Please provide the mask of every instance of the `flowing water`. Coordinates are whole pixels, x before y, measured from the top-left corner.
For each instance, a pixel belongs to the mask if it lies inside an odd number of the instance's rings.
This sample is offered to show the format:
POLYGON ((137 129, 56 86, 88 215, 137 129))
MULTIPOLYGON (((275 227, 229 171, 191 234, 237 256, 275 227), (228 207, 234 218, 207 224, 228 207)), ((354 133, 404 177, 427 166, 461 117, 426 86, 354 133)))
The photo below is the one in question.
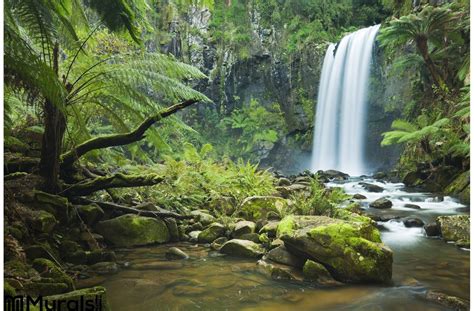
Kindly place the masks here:
MULTIPOLYGON (((398 220, 379 223, 383 240, 394 252, 393 283, 385 286, 360 286, 350 285, 333 288, 317 288, 305 283, 292 283, 288 281, 275 281, 258 272, 256 260, 232 258, 212 251, 207 247, 183 243, 175 244, 190 255, 189 260, 169 261, 165 259, 165 251, 173 245, 167 245, 121 250, 116 251, 125 267, 118 274, 95 280, 107 288, 108 298, 113 310, 297 310, 446 310, 446 308, 427 301, 423 298, 427 290, 432 289, 469 300, 469 251, 460 249, 439 239, 425 237, 421 228, 407 228, 398 220)), ((360 179, 352 179, 343 183, 330 183, 329 186, 343 187, 348 193, 361 193, 369 198, 361 202, 369 213, 399 216, 415 216, 428 223, 440 215, 467 213, 467 208, 452 198, 405 190, 402 184, 380 183, 373 180, 364 180, 384 187, 384 193, 368 193, 359 184, 360 179), (368 207, 368 202, 387 195, 394 204, 390 210, 376 210, 368 207), (402 205, 411 202, 420 206, 420 210, 408 209, 402 205)), ((92 280, 84 280, 83 286, 90 286, 92 280)))
POLYGON ((312 171, 331 169, 336 169, 355 176, 365 174, 366 172, 364 157, 365 144, 364 139, 366 125, 367 101, 367 93, 373 45, 380 24, 362 29, 344 37, 338 45, 332 44, 328 47, 324 61, 322 70, 318 95, 312 158, 312 171))

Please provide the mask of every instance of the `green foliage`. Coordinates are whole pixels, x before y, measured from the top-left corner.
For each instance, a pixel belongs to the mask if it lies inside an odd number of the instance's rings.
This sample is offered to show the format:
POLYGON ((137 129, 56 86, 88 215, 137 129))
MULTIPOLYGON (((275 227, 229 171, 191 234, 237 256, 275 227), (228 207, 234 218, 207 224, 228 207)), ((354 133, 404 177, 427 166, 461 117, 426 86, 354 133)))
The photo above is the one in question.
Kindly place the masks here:
POLYGON ((293 195, 291 199, 295 202, 292 209, 288 211, 288 214, 315 215, 333 216, 336 209, 341 203, 350 197, 340 188, 327 188, 322 184, 320 184, 316 179, 311 181, 311 185, 310 186, 311 192, 309 196, 304 193, 298 193, 293 195))
POLYGON ((190 144, 186 144, 181 159, 176 159, 170 156, 165 156, 164 164, 157 164, 150 166, 146 166, 126 165, 121 167, 128 172, 142 174, 146 172, 153 173, 165 176, 164 182, 156 186, 122 191, 122 198, 133 197, 141 201, 148 200, 156 203, 160 206, 174 210, 181 211, 208 208, 214 201, 224 197, 232 198, 236 205, 240 204, 245 197, 256 195, 269 195, 275 192, 274 177, 267 171, 258 170, 256 166, 242 160, 235 162, 225 159, 218 162, 213 158, 213 148, 210 144, 203 145, 199 151, 190 144))
POLYGON ((254 152, 259 148, 269 143, 275 143, 285 131, 285 122, 281 111, 278 104, 273 104, 270 109, 265 108, 255 99, 251 99, 249 105, 233 111, 229 117, 222 118, 220 122, 219 127, 227 134, 225 138, 227 145, 228 151, 232 151, 232 155, 236 157, 244 157, 254 161, 258 160, 258 156, 254 152))

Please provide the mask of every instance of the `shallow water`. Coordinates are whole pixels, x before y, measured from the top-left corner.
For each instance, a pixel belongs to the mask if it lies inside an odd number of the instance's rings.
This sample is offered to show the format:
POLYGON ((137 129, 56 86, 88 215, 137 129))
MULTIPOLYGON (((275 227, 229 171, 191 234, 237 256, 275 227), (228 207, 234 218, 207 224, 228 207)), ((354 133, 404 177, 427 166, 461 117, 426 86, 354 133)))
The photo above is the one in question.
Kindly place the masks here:
MULTIPOLYGON (((287 281, 275 281, 258 272, 255 260, 225 257, 207 248, 186 243, 175 244, 190 255, 189 260, 175 261, 166 261, 164 254, 171 245, 147 247, 128 250, 117 250, 118 258, 129 266, 118 273, 106 278, 102 284, 107 288, 109 301, 113 310, 334 310, 447 310, 444 307, 427 302, 423 297, 427 290, 432 289, 469 300, 469 251, 461 250, 438 239, 425 237, 422 228, 405 228, 401 221, 393 220, 385 223, 379 223, 382 228, 382 240, 394 251, 393 282, 388 286, 357 286, 351 285, 334 288, 317 288, 305 283, 291 283, 287 281)), ((359 179, 341 184, 328 184, 342 187, 349 193, 361 193, 369 198, 361 202, 367 207, 369 202, 386 195, 395 203, 392 209, 382 211, 368 208, 372 213, 419 217, 426 222, 434 220, 439 215, 466 213, 466 208, 453 199, 445 197, 442 201, 434 195, 405 191, 402 184, 385 184, 374 182, 387 189, 382 193, 367 193, 358 185, 359 179), (407 202, 414 202, 422 208, 415 210, 402 207, 407 202)))

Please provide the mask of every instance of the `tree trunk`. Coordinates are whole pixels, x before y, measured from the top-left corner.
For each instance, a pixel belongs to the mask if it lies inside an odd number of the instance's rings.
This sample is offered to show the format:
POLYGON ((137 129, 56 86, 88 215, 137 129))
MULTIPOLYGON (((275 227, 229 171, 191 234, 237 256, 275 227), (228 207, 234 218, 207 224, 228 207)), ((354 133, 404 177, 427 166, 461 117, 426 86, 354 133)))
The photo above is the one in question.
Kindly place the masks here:
POLYGON ((445 81, 444 80, 438 71, 435 64, 434 63, 429 54, 428 46, 428 42, 426 37, 417 37, 416 42, 417 48, 420 53, 421 54, 426 65, 435 83, 442 91, 446 91, 447 90, 445 81))
MULTIPOLYGON (((42 140, 40 167, 40 175, 45 179, 45 183, 44 187, 47 192, 56 193, 60 191, 59 180, 59 161, 61 153, 62 143, 66 127, 66 119, 64 113, 55 105, 48 100, 46 100, 44 106, 44 132, 42 140)), ((58 72, 59 45, 56 43, 53 49, 53 68, 57 75, 58 72)))

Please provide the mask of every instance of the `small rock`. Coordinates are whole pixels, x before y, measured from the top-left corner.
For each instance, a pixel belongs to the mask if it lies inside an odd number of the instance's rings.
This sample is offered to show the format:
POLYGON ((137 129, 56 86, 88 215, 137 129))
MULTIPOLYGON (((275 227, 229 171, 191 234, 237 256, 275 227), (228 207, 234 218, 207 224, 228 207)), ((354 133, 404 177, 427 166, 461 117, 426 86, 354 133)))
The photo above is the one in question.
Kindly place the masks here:
POLYGON ((421 219, 417 218, 407 218, 403 220, 404 225, 409 228, 412 227, 422 227, 424 226, 424 222, 421 219))
POLYGON ((314 282, 319 285, 331 286, 342 285, 342 284, 334 279, 325 267, 321 264, 311 260, 306 260, 303 267, 303 274, 305 279, 314 282))
POLYGON ((272 249, 278 247, 285 244, 284 243, 281 239, 277 239, 273 240, 270 244, 270 249, 272 249))
POLYGON ((235 238, 239 238, 241 235, 250 233, 254 233, 256 228, 256 224, 253 222, 243 220, 245 221, 240 221, 236 223, 232 236, 235 238))
POLYGON ((189 257, 190 256, 180 249, 176 247, 172 247, 168 249, 166 253, 166 257, 169 259, 188 259, 189 257))
POLYGON ((276 237, 276 233, 279 222, 277 221, 272 221, 263 226, 262 228, 259 232, 260 234, 267 233, 268 237, 272 237, 270 238, 276 237))
POLYGON ((419 205, 407 203, 408 204, 404 204, 404 207, 414 209, 421 209, 421 207, 419 205))
POLYGON ((98 274, 114 274, 118 272, 118 267, 116 263, 114 262, 98 262, 98 263, 91 265, 90 268, 93 271, 98 274))
POLYGON ((380 198, 370 203, 369 205, 371 208, 382 209, 387 209, 392 207, 393 203, 389 200, 385 198, 380 198))
POLYGON ((260 243, 260 237, 258 233, 247 233, 242 235, 238 238, 244 240, 248 240, 256 243, 260 243))
POLYGON ((298 257, 292 254, 287 251, 284 245, 282 245, 269 251, 265 258, 277 263, 300 268, 304 265, 305 260, 298 257))
POLYGON ((214 241, 216 239, 224 235, 226 230, 224 226, 221 224, 217 223, 213 223, 207 228, 198 234, 198 242, 201 243, 210 243, 214 241))
POLYGON ((358 200, 362 200, 367 199, 367 197, 361 194, 354 194, 352 198, 358 200))
POLYGON ((190 214, 194 216, 202 225, 207 226, 216 221, 216 218, 213 216, 203 211, 197 210, 199 211, 192 211, 190 214))
POLYGON ((280 186, 287 186, 291 185, 291 181, 289 179, 285 178, 280 178, 278 181, 277 185, 280 186))
POLYGON ((360 182, 359 184, 365 189, 370 192, 380 193, 384 191, 384 188, 377 185, 364 182, 360 182))
POLYGON ((426 299, 433 302, 437 303, 441 305, 457 311, 469 310, 469 302, 457 297, 448 295, 443 293, 431 290, 429 290, 426 294, 426 299))
POLYGON ((198 241, 198 237, 201 232, 202 231, 191 231, 190 233, 189 231, 190 242, 193 242, 194 243, 198 241))
POLYGON ((164 221, 165 222, 167 227, 170 234, 170 241, 172 242, 176 242, 180 240, 180 234, 179 229, 177 225, 176 219, 169 217, 170 218, 165 218, 164 221))
POLYGON ((222 246, 222 245, 228 241, 229 240, 225 237, 219 237, 211 243, 211 248, 215 250, 219 250, 222 246))

